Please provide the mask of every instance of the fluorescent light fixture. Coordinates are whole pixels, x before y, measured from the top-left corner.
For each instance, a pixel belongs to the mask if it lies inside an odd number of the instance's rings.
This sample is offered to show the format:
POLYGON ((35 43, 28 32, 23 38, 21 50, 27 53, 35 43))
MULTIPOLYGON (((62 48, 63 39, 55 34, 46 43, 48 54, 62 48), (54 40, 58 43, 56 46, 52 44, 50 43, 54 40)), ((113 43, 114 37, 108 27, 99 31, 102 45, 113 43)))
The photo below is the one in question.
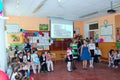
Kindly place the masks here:
POLYGON ((58 2, 61 2, 61 0, 58 0, 58 2))

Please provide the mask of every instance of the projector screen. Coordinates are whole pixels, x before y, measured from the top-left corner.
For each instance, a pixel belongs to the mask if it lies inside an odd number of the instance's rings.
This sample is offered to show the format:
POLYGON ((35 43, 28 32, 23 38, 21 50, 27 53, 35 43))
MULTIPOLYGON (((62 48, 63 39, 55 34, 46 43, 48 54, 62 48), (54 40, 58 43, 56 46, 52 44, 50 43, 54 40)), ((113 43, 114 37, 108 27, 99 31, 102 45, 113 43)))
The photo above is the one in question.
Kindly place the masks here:
POLYGON ((73 38, 73 28, 74 30, 73 25, 73 21, 66 20, 62 19, 51 19, 51 38, 73 38))

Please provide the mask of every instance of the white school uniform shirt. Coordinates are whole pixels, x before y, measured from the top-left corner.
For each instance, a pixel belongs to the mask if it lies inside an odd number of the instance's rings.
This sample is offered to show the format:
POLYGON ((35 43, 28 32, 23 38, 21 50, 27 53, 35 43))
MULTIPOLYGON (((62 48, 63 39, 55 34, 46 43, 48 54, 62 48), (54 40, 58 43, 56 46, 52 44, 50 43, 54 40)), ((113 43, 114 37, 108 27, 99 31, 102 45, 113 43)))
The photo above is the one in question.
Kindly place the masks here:
POLYGON ((90 50, 95 50, 95 48, 96 48, 94 43, 89 43, 88 45, 90 50))

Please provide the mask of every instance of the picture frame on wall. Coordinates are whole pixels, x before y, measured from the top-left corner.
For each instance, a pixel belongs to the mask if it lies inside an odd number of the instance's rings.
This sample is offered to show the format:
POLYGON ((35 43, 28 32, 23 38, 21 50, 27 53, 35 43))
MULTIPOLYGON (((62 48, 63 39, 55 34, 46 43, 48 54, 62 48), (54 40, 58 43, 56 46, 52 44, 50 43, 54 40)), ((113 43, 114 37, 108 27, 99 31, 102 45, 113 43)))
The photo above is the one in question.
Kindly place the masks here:
POLYGON ((39 30, 42 31, 48 31, 48 24, 39 24, 39 30))

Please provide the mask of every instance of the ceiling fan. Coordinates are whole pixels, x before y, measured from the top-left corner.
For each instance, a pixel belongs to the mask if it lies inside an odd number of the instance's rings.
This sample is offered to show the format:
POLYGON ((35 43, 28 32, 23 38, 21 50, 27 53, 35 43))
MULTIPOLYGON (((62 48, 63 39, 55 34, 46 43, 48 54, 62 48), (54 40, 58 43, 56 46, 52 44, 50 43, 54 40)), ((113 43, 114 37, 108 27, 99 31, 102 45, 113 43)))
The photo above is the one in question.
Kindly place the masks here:
POLYGON ((34 9, 33 13, 36 13, 47 1, 48 0, 44 0, 34 9))

